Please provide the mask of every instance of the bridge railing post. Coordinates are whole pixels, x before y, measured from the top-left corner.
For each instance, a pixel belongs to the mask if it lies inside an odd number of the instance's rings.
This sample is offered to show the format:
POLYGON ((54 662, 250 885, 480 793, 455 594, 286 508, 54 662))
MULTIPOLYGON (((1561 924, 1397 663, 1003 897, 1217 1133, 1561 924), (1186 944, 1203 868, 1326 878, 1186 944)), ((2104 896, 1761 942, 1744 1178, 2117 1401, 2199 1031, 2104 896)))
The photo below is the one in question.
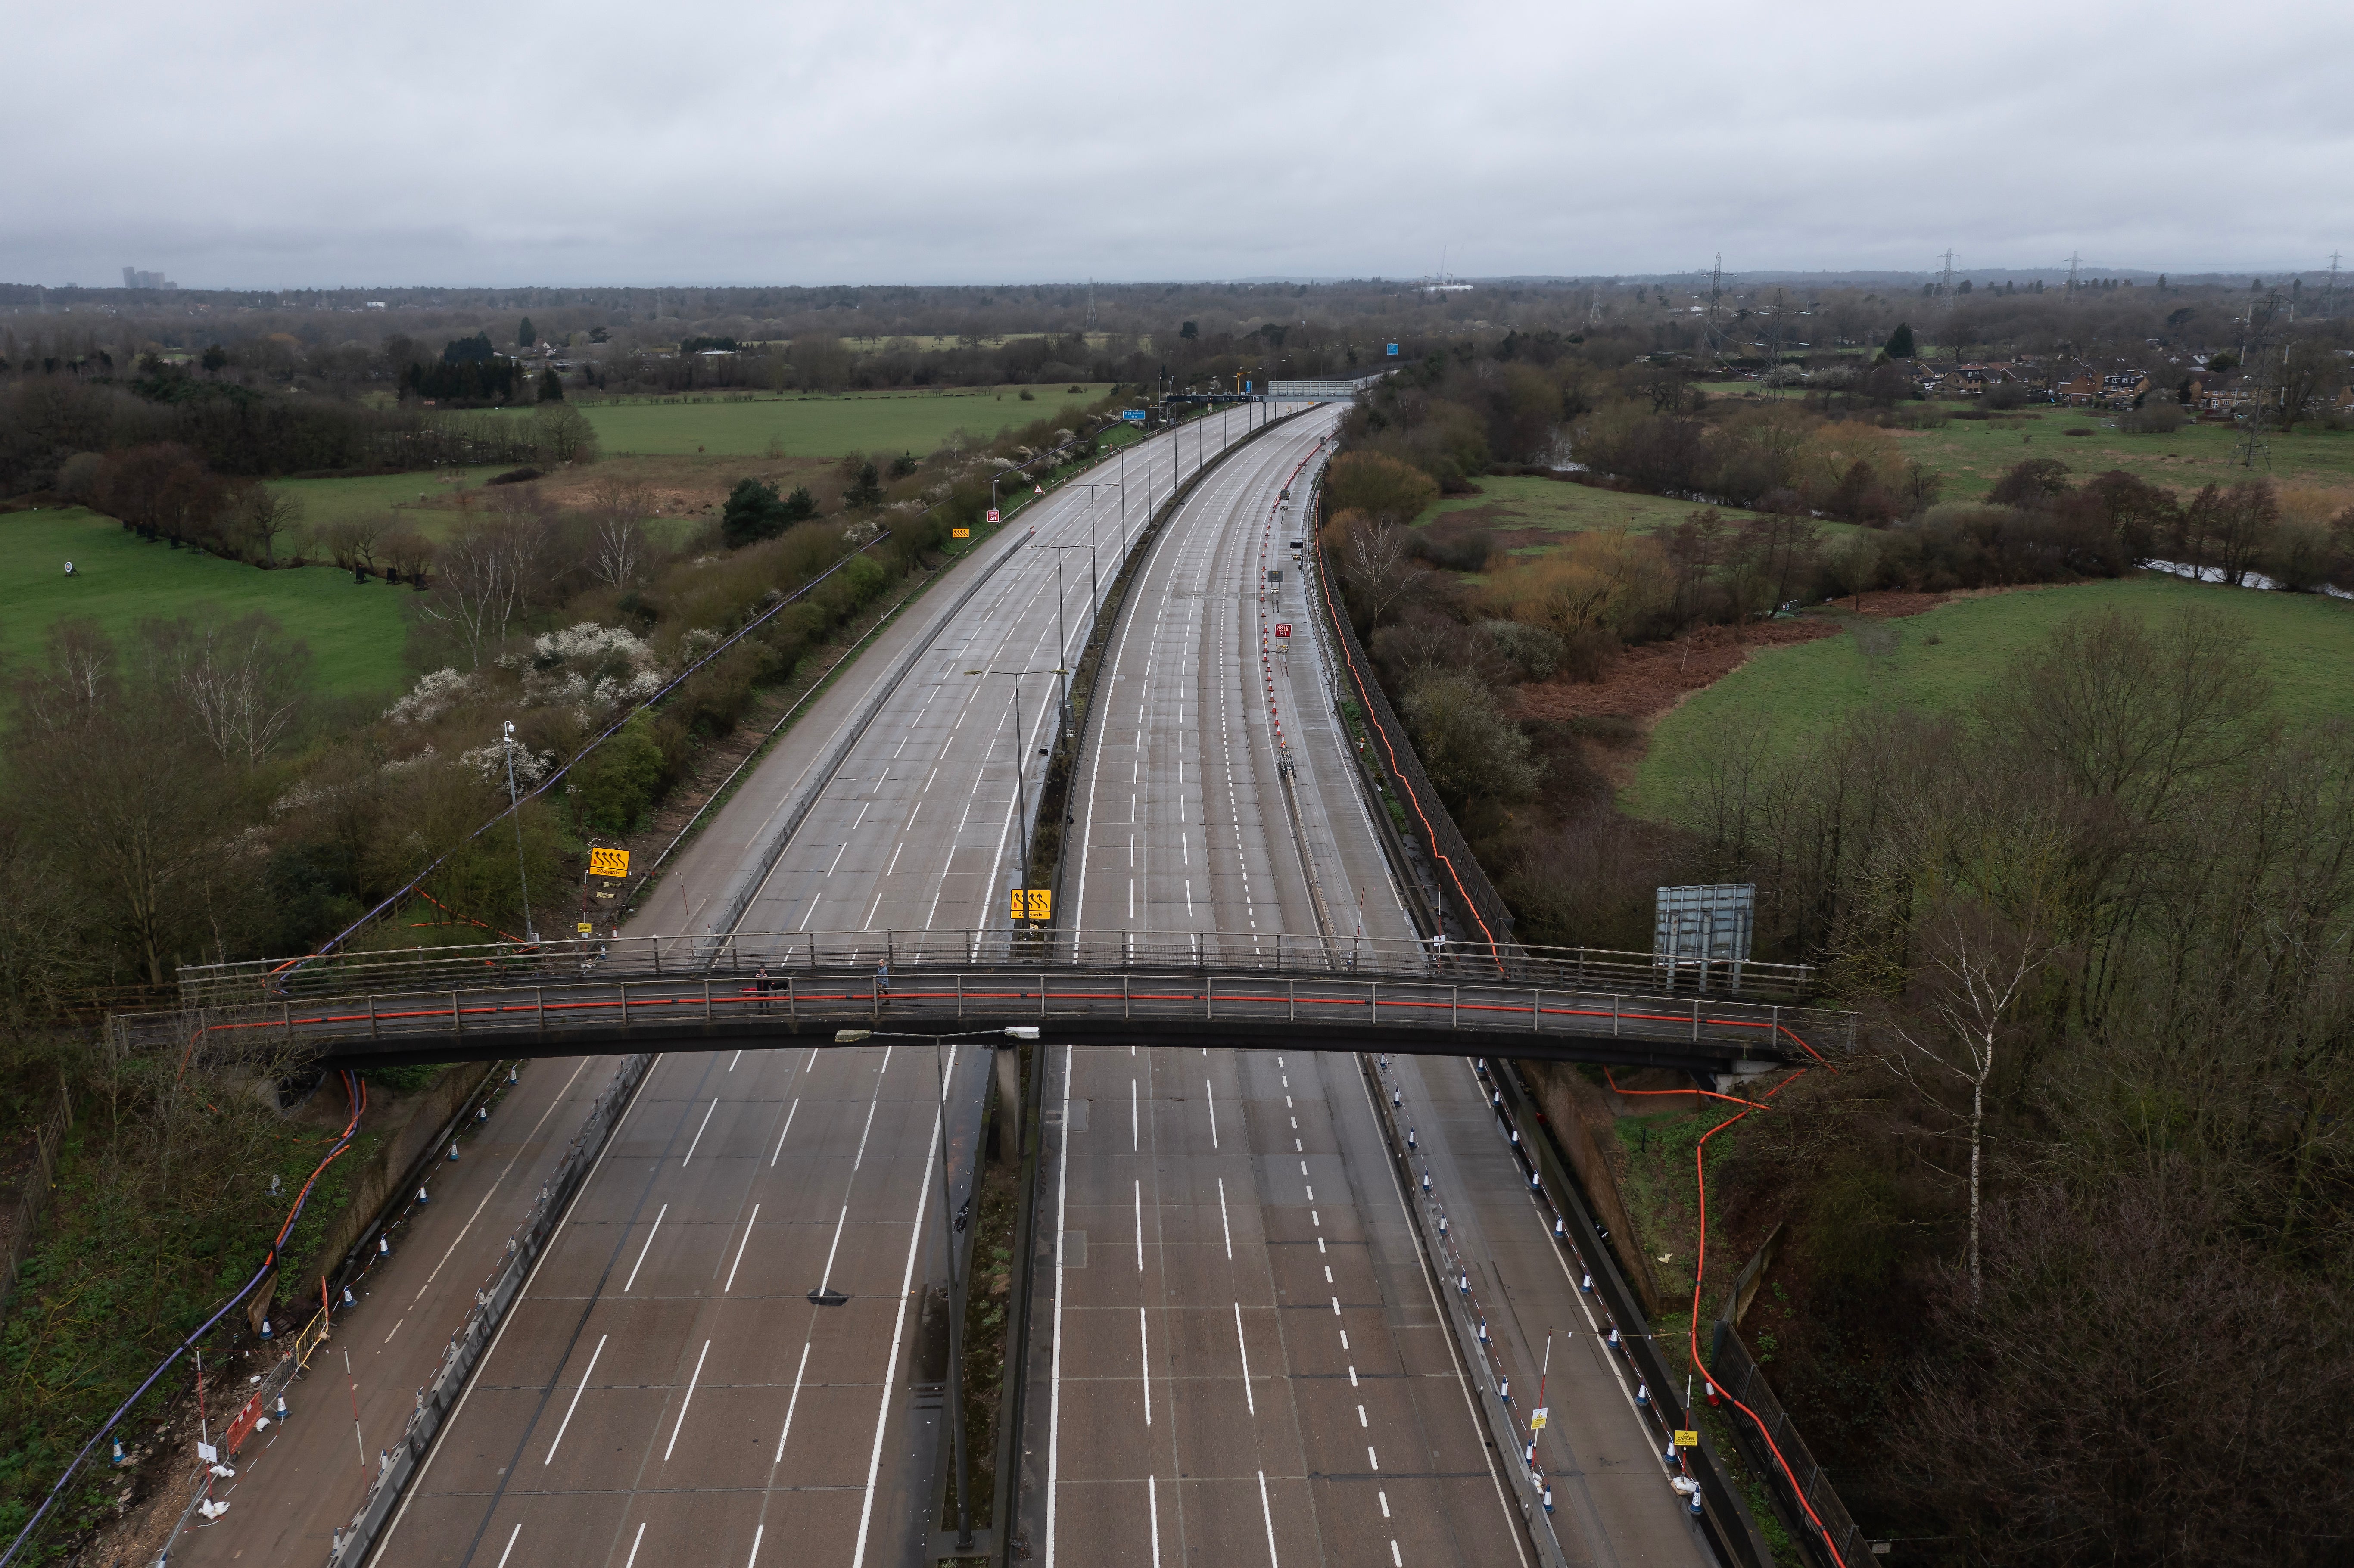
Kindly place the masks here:
POLYGON ((458 1000, 458 994, 454 990, 450 992, 451 1007, 452 1017, 453 1037, 462 1040, 463 1028, 461 1012, 458 1000))
POLYGON ((545 1033, 545 1016, 544 986, 535 986, 535 1032, 542 1037, 545 1033))
POLYGON ((1615 991, 1612 997, 1612 1035, 1614 1039, 1620 1036, 1621 1030, 1620 1026, 1621 999, 1615 991))
POLYGON ((787 991, 789 1023, 797 1026, 797 1012, 794 977, 788 972, 785 977, 787 991))
MULTIPOLYGON (((1691 1041, 1697 1044, 1701 1037, 1702 1017, 1702 1002, 1700 995, 1696 995, 1692 1003, 1691 1041)), ((1704 994, 1705 971, 1702 970, 1702 984, 1704 994)))
POLYGON ((621 1029, 625 1033, 629 1031, 631 1024, 627 997, 627 981, 619 982, 619 993, 618 1000, 621 1029))
POLYGON ((376 1012, 376 1002, 375 995, 371 993, 367 999, 371 1040, 379 1039, 379 1029, 376 1012))
POLYGON ((706 973, 703 981, 703 991, 705 1022, 707 1026, 713 1020, 713 1001, 710 979, 706 973))

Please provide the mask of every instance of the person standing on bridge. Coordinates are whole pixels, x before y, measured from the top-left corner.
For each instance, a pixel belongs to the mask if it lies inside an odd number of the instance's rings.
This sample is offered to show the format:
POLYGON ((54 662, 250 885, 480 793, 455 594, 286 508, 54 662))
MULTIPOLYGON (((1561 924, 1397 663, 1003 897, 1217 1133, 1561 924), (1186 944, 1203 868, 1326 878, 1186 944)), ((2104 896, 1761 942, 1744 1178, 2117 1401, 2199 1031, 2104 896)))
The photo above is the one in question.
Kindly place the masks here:
POLYGON ((891 987, 891 980, 888 961, 877 965, 875 981, 875 997, 878 1006, 888 1003, 891 987))
POLYGON ((765 1015, 769 1011, 769 997, 773 989, 773 982, 763 966, 756 970, 754 989, 760 1000, 758 1004, 758 1012, 765 1015))

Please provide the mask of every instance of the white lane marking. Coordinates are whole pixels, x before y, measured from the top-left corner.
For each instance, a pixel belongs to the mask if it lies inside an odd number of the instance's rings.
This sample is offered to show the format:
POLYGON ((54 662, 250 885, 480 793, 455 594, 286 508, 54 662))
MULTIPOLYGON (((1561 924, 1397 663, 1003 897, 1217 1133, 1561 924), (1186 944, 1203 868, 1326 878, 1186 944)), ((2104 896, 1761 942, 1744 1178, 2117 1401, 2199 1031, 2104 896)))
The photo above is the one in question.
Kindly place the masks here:
POLYGON ((633 1287, 634 1282, 651 1247, 652 1243, 667 1211, 666 1202, 658 1212, 657 1217, 650 1230, 640 1255, 624 1287, 625 1295, 633 1287))
POLYGON ((588 1059, 584 1057, 554 1098, 490 1186, 419 1291, 419 1298, 430 1286, 463 1240, 494 1192, 526 1150, 530 1143, 569 1091, 573 1084, 588 1064, 588 1059))
POLYGON ((1215 1121, 1214 1093, 1211 1081, 1205 1077, 1205 1096, 1208 1107, 1210 1129, 1214 1150, 1217 1149, 1219 1145, 1215 1121))
POLYGON ((1341 1308, 1336 1296, 1331 1298, 1333 1313, 1336 1317, 1341 1315, 1341 1308))
POLYGON ((1359 1386, 1358 1374, 1353 1365, 1350 1365, 1348 1371, 1352 1389, 1359 1386))
POLYGON ((885 877, 892 875, 896 871, 896 865, 906 846, 904 839, 895 849, 893 855, 885 874, 885 877))
POLYGON ((1222 1225, 1226 1256, 1230 1262, 1233 1258, 1232 1238, 1223 1180, 1221 1176, 1217 1181, 1222 1225))
POLYGON ((1271 1568, 1279 1568, 1270 1505, 1264 1470, 1259 1470, 1257 1474, 1271 1568))
POLYGON ((1160 1568, 1161 1558, 1158 1537, 1157 1482, 1154 1477, 1148 1475, 1148 1490, 1149 1521, 1151 1543, 1151 1561, 1154 1568, 1160 1568))
POLYGON ((1140 1152, 1140 1131, 1139 1090, 1139 1080, 1131 1078, 1131 1126, 1132 1151, 1140 1152))
POLYGON ((1247 1348, 1238 1300, 1234 1307, 1247 1413, 1255 1417, 1255 1399, 1252 1393, 1247 1357, 1247 1348))
POLYGON ((1364 1406, 1360 1404, 1356 1407, 1360 1421, 1361 1428, 1369 1427, 1369 1422, 1364 1406))
POLYGON ((622 1568, 633 1568, 635 1558, 642 1543, 646 1526, 642 1520, 633 1538, 632 1545, 622 1568))
POLYGON ((870 1135, 876 1107, 879 1102, 879 1086, 876 1097, 870 1101, 869 1112, 863 1128, 861 1141, 854 1163, 854 1172, 857 1171, 863 1164, 863 1155, 870 1135))
POLYGON ((827 1262, 822 1274, 819 1294, 823 1295, 830 1279, 831 1270, 838 1250, 839 1243, 846 1220, 847 1205, 845 1202, 837 1219, 837 1225, 829 1252, 827 1262))
POLYGON ((1149 1354, 1149 1332, 1146 1308, 1140 1307, 1140 1350, 1141 1379, 1143 1391, 1143 1404, 1144 1425, 1151 1425, 1150 1379, 1149 1354))
POLYGON ((683 1428, 711 1341, 706 1339, 689 1383, 678 1419, 663 1456, 663 1463, 670 1459, 679 1435, 683 1428))
POLYGON ((1137 1266, 1140 1273, 1144 1269, 1143 1241, 1140 1199, 1140 1180, 1134 1181, 1135 1205, 1136 1239, 1135 1246, 1137 1266))
MULTIPOLYGON (((1066 1234, 1068 1156, 1066 1132, 1056 1162, 1057 1177, 1053 1351, 1050 1382, 1049 1441, 1047 1472, 1044 1568, 1055 1568, 1061 1374, 1064 1342, 1063 1316, 1065 1267, 1063 1240, 1066 1234)), ((1067 1129, 1074 1047, 1066 1046, 1060 1126, 1067 1129)))
POLYGON ((571 1419, 607 1340, 607 1336, 601 1336, 586 1368, 546 1456, 543 1461, 544 1467, 551 1463, 571 1419))
POLYGON ((803 919, 800 924, 800 929, 806 930, 810 929, 810 921, 822 895, 822 891, 817 896, 813 897, 811 904, 804 915, 803 919))
POLYGON ((938 769, 937 766, 931 773, 923 788, 924 792, 928 792, 934 779, 936 779, 938 769))
POLYGON ((695 1136, 681 1162, 683 1168, 691 1160, 701 1138, 719 1101, 716 1097, 710 1107, 708 1107, 695 1136))
POLYGON ((864 818, 871 808, 872 800, 864 804, 857 818, 854 822, 851 832, 854 832, 863 822, 864 818))
POLYGON ((732 1057, 727 1072, 732 1074, 736 1067, 739 1064, 743 1050, 738 1049, 732 1057))
POLYGON ((1383 1517, 1386 1519, 1392 1517, 1389 1504, 1386 1496, 1385 1490, 1377 1490, 1377 1496, 1381 1507, 1383 1517))
POLYGON ((789 1436, 811 1347, 813 1341, 805 1343, 789 1403, 783 1426, 771 1465, 780 1463, 789 1436))
POLYGON ((1389 1543, 1393 1560, 1394 1568, 1403 1568, 1403 1562, 1397 1542, 1394 1538, 1389 1543))
POLYGON ((825 874, 830 878, 838 867, 840 861, 846 852, 847 844, 845 840, 845 843, 838 848, 837 853, 825 874))
POLYGON ((723 1288, 723 1294, 732 1292, 732 1286, 757 1220, 760 1206, 757 1202, 748 1221, 745 1233, 723 1288))
POLYGON ((498 1568, 504 1568, 520 1532, 521 1523, 519 1520, 511 1533, 509 1541, 503 1551, 498 1563, 498 1568))
MULTIPOLYGON (((757 1563, 765 1529, 765 1525, 757 1525, 755 1536, 746 1567, 752 1568, 757 1563)), ((1393 1542, 1393 1551, 1394 1555, 1394 1542, 1393 1542)))
POLYGON ((1342 1350, 1347 1352, 1350 1349, 1346 1330, 1341 1330, 1340 1335, 1342 1350))
MULTIPOLYGON (((863 1568, 864 1549, 870 1533, 873 1509, 896 1372, 901 1352, 907 1301, 910 1296, 917 1248, 923 1236, 923 1216, 934 1167, 944 1107, 936 1107, 936 1123, 927 1142, 927 1161, 918 1192, 892 1340, 884 1369, 874 1441, 852 1568, 863 1568)), ((959 1046, 950 1046, 949 1066, 952 1075, 959 1046)))
POLYGON ((1374 1448, 1370 1444, 1367 1448, 1368 1467, 1370 1470, 1378 1471, 1378 1462, 1374 1448))
POLYGON ((797 1097, 790 1108, 788 1116, 771 1159, 771 1168, 775 1167, 794 1117, 797 1112, 799 1100, 797 1097))

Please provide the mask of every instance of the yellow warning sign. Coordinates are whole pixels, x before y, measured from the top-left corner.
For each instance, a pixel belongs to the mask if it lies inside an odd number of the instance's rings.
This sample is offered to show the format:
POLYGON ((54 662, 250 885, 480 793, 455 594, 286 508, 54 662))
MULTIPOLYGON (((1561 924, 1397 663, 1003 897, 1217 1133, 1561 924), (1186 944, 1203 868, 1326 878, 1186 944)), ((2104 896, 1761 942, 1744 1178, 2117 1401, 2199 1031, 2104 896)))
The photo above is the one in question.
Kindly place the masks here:
POLYGON ((1691 1429, 1680 1429, 1673 1432, 1672 1436, 1673 1445, 1678 1447, 1688 1448, 1696 1447, 1700 1440, 1698 1431, 1691 1429))
POLYGON ((581 921, 577 924, 577 934, 583 938, 593 937, 594 932, 593 923, 587 921, 581 921))
POLYGON ((1548 1408, 1540 1406, 1532 1413, 1530 1426, 1532 1433, 1546 1428, 1549 1419, 1548 1408))
POLYGON ((952 537, 959 539, 970 538, 971 530, 968 527, 960 527, 952 529, 952 537))
POLYGON ((1051 889, 1010 889, 1010 916, 1016 921, 1044 921, 1051 918, 1051 889))
POLYGON ((627 849, 591 847, 589 871, 591 875, 604 877, 625 877, 629 874, 630 853, 627 849))

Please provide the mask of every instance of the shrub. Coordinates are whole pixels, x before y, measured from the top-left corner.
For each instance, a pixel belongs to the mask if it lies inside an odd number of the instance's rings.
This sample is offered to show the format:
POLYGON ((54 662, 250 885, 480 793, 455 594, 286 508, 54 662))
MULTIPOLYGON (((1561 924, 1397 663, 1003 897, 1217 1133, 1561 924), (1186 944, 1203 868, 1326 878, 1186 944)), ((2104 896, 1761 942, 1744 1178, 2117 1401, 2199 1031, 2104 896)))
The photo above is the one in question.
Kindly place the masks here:
POLYGON ((1537 792, 1541 771, 1532 759, 1530 737, 1503 715, 1490 688, 1469 675, 1427 669, 1407 685, 1400 706, 1416 750, 1434 786, 1449 806, 1459 812, 1474 800, 1508 804, 1528 800, 1537 792))
POLYGON ((2179 430, 2189 418, 2178 403, 2159 399, 2121 414, 2118 423, 2121 432, 2137 434, 2166 434, 2179 430))

